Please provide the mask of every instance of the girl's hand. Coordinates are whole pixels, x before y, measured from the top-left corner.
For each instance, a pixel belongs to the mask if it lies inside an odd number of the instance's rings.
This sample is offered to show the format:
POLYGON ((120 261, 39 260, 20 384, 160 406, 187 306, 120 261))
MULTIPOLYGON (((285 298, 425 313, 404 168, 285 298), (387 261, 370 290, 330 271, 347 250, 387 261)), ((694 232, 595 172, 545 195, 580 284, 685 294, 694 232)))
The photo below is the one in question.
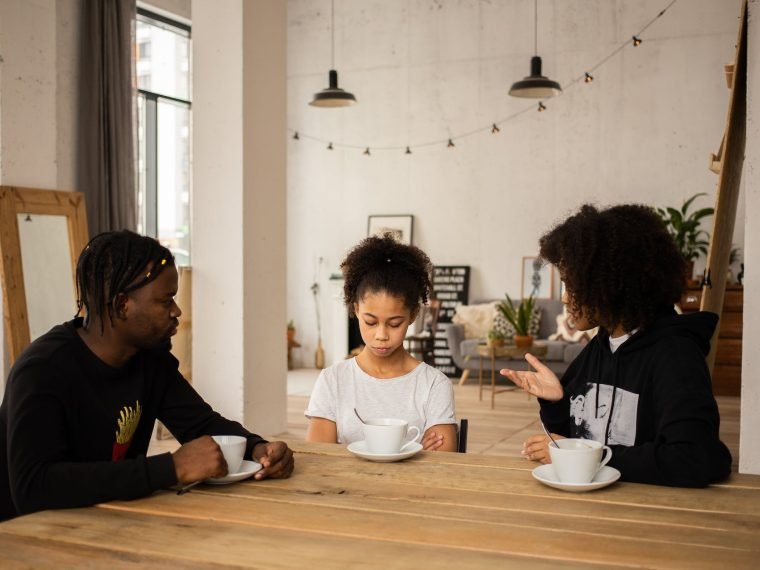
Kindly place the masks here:
MULTIPOLYGON (((543 434, 529 436, 523 444, 521 453, 526 459, 546 464, 551 463, 551 459, 548 447, 551 441, 547 436, 543 434)), ((556 440, 565 438, 563 436, 552 433, 552 437, 556 440)))
POLYGON ((444 439, 443 435, 438 433, 434 431, 428 430, 425 434, 421 442, 424 450, 432 451, 436 451, 443 445, 444 439))
POLYGON ((563 395, 563 389, 557 376, 534 356, 528 353, 524 356, 526 360, 536 371, 517 371, 509 369, 501 369, 500 373, 509 379, 525 391, 534 396, 550 401, 558 401, 562 399, 563 395))

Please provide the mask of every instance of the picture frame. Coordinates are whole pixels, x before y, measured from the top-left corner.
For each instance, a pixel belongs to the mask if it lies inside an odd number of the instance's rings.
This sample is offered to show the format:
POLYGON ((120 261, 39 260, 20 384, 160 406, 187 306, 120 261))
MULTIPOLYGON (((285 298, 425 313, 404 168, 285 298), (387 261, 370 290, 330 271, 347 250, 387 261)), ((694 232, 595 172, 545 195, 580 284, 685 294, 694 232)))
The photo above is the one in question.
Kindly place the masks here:
POLYGON ((413 215, 370 215, 368 218, 368 225, 367 236, 381 236, 387 233, 391 233, 399 242, 409 245, 412 245, 413 229, 413 215))
POLYGON ((553 266, 545 262, 540 257, 526 257, 522 257, 521 297, 526 298, 532 295, 534 298, 549 299, 553 298, 553 266))

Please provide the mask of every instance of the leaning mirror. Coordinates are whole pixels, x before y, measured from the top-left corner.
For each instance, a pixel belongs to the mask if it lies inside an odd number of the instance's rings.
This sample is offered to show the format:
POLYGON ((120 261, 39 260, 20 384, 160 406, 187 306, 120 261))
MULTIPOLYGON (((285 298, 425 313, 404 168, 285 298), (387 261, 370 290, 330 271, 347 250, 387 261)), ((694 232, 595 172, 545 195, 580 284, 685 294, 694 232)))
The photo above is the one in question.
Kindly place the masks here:
POLYGON ((72 192, 0 186, 0 273, 2 281, 5 323, 5 334, 9 360, 11 364, 30 342, 57 324, 72 318, 76 311, 75 267, 79 254, 88 241, 84 196, 78 192, 72 192))

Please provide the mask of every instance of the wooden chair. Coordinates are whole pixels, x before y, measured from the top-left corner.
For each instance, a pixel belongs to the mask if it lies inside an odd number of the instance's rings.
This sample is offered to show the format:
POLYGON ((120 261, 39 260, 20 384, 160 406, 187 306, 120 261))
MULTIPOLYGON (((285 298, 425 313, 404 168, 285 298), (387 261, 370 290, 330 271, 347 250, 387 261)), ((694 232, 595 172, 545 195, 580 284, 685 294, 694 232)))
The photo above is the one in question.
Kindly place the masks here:
POLYGON ((406 337, 407 345, 407 350, 414 355, 419 355, 420 360, 432 366, 434 365, 435 336, 437 329, 437 323, 441 305, 441 301, 437 299, 429 299, 428 305, 423 306, 420 318, 423 325, 421 332, 406 337))
POLYGON ((459 423, 457 434, 458 438, 457 447, 457 453, 466 453, 467 449, 468 423, 468 419, 461 419, 459 423))

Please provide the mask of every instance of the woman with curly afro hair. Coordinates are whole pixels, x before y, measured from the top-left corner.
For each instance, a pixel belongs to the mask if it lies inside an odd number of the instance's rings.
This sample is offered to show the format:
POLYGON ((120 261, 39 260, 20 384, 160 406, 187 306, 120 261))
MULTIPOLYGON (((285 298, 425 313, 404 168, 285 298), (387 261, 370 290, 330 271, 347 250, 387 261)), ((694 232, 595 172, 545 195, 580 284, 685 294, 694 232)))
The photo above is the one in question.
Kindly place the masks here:
MULTIPOLYGON (((594 439, 612 447, 611 465, 620 471, 622 480, 653 484, 692 487, 705 486, 730 474, 731 454, 719 438, 719 415, 705 358, 718 317, 708 311, 679 316, 673 308, 685 287, 685 262, 660 219, 651 208, 641 205, 620 205, 601 210, 586 204, 580 210, 540 238, 540 257, 557 267, 567 290, 562 299, 577 329, 586 330, 599 326, 599 333, 588 343, 560 380, 533 355, 525 357, 535 371, 501 371, 521 388, 539 398, 541 420, 556 438, 567 437, 594 439)), ((549 464, 548 439, 544 434, 528 437, 521 452, 528 459, 549 464)))
POLYGON ((381 237, 371 237, 364 240, 351 250, 341 265, 344 276, 344 301, 351 317, 358 319, 360 331, 365 346, 359 355, 323 370, 317 380, 305 414, 309 421, 306 439, 311 441, 350 444, 364 439, 362 426, 353 409, 357 409, 362 418, 400 418, 417 427, 422 435, 422 447, 428 450, 456 451, 456 422, 451 381, 438 370, 412 357, 405 349, 403 343, 408 327, 415 321, 421 305, 427 303, 431 285, 432 265, 427 255, 417 247, 400 243, 387 234, 381 237))

